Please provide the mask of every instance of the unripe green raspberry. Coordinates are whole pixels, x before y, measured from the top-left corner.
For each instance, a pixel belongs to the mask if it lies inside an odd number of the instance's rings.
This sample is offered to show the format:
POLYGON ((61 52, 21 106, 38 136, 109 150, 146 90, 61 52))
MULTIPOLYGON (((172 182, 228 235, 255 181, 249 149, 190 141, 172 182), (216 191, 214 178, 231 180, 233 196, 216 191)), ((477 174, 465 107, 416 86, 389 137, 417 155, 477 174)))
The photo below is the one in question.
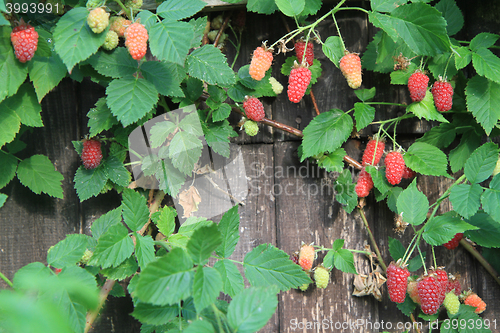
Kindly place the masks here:
POLYGON ((274 77, 270 77, 269 81, 275 94, 277 95, 281 93, 283 90, 283 85, 277 81, 274 77))
POLYGON ((308 288, 310 284, 311 283, 306 283, 302 285, 298 288, 302 291, 305 292, 308 288))
POLYGON ((143 0, 127 0, 125 3, 125 7, 130 8, 136 9, 140 9, 141 8, 143 4, 143 0))
POLYGON ((323 289, 327 287, 329 282, 330 274, 330 273, 327 269, 322 266, 318 266, 314 271, 314 278, 317 288, 319 288, 323 289))
POLYGON ((443 304, 447 310, 451 315, 454 315, 459 311, 460 303, 458 296, 452 291, 448 293, 447 293, 443 302, 443 304))
POLYGON ((251 120, 247 120, 244 124, 244 128, 246 133, 250 136, 255 136, 258 132, 259 131, 258 124, 255 122, 251 120))
POLYGON ((93 255, 93 252, 88 249, 86 249, 80 261, 82 264, 87 265, 89 261, 93 255))
POLYGON ((87 18, 87 22, 88 26, 92 29, 93 32, 97 34, 102 32, 105 30, 109 23, 109 18, 110 14, 106 12, 103 8, 99 7, 92 10, 90 12, 87 18))
POLYGON ((109 30, 107 33, 105 41, 103 45, 103 48, 106 50, 112 50, 117 47, 119 40, 118 34, 115 31, 109 30))
POLYGON ((499 155, 499 159, 498 159, 495 167, 492 174, 493 177, 497 175, 499 172, 500 174, 500 157, 499 155))

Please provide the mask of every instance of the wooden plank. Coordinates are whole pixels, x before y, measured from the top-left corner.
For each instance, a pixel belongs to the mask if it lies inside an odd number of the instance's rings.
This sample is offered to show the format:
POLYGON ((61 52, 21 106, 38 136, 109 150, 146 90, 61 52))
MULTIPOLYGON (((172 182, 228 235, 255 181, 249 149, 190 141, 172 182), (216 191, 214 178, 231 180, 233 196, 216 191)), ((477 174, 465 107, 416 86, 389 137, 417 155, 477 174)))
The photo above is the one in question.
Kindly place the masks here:
MULTIPOLYGON (((45 126, 41 128, 34 128, 32 134, 28 131, 23 134, 22 140, 27 143, 27 148, 16 156, 24 159, 36 154, 45 154, 64 177, 62 184, 64 199, 52 198, 45 194, 37 195, 23 185, 16 178, 2 191, 10 197, 1 209, 0 224, 0 269, 10 280, 16 271, 27 264, 36 261, 46 264, 47 250, 70 233, 77 233, 80 229, 79 208, 73 186, 74 165, 75 155, 71 141, 77 131, 78 123, 74 117, 76 110, 74 90, 74 84, 68 79, 64 79, 61 84, 44 98, 42 102, 42 119, 45 126)), ((0 288, 8 287, 2 280, 0 284, 0 288)))

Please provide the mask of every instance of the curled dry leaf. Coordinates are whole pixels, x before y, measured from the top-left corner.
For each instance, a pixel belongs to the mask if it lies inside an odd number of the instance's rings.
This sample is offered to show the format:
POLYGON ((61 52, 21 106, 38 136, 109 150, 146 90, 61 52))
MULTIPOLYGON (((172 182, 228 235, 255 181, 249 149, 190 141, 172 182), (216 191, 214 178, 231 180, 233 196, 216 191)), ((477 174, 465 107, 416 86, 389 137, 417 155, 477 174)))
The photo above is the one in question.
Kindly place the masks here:
POLYGON ((185 190, 179 194, 179 203, 183 208, 184 211, 183 216, 185 218, 191 217, 193 212, 196 212, 198 209, 198 205, 201 201, 201 197, 198 191, 195 186, 191 186, 186 190, 185 190))

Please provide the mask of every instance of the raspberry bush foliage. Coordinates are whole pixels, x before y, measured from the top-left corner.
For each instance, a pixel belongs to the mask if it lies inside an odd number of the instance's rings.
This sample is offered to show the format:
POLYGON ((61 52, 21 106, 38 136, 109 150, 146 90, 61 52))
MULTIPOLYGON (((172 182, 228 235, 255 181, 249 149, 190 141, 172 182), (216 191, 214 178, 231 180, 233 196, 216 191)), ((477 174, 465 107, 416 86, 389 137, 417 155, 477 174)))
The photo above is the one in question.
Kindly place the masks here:
MULTIPOLYGON (((105 300, 98 292, 124 297, 126 288, 134 303, 132 315, 142 323, 141 332, 256 332, 265 325, 277 308, 277 292, 294 289, 308 290, 314 279, 318 288, 326 288, 332 268, 355 275, 354 254, 372 252, 344 249, 344 240, 337 239, 330 248, 308 245, 307 268, 300 267, 297 253, 290 255, 270 244, 259 244, 239 262, 230 258, 239 239, 239 218, 237 206, 225 213, 218 224, 204 218, 190 216, 180 227, 176 222, 177 211, 161 203, 165 195, 178 199, 183 181, 190 178, 199 160, 204 141, 215 153, 228 158, 230 138, 238 135, 237 126, 227 121, 231 112, 249 116, 245 129, 250 136, 259 130, 255 121, 287 130, 287 127, 263 117, 262 97, 276 97, 286 86, 291 105, 309 97, 323 70, 309 45, 314 45, 343 75, 359 100, 348 110, 332 109, 318 113, 301 134, 300 160, 310 159, 328 171, 339 172, 334 185, 347 189, 334 197, 348 213, 362 211, 366 196, 372 195, 398 216, 398 227, 415 234, 409 245, 392 238, 388 240, 390 254, 398 266, 389 268, 391 297, 406 316, 417 314, 424 320, 433 320, 445 306, 450 318, 480 320, 472 305, 462 304, 467 295, 444 298, 445 285, 435 273, 440 261, 432 254, 419 252, 424 243, 432 247, 448 244, 457 234, 464 235, 461 244, 472 242, 485 249, 500 248, 500 189, 498 136, 500 132, 500 60, 494 52, 499 35, 482 32, 467 42, 453 38, 463 28, 463 16, 454 0, 426 1, 386 0, 365 1, 365 8, 350 8, 347 1, 266 0, 248 1, 246 10, 267 16, 279 11, 298 25, 280 39, 257 45, 247 65, 235 69, 221 50, 221 44, 235 48, 238 57, 244 20, 237 15, 225 24, 221 18, 210 22, 216 33, 207 30, 208 16, 202 10, 206 4, 200 0, 165 0, 146 8, 141 1, 50 1, 52 12, 25 14, 13 11, 13 3, 0 0, 0 189, 6 186, 14 177, 35 193, 63 199, 62 176, 44 154, 21 159, 16 155, 30 144, 21 140, 24 131, 43 126, 40 101, 66 77, 79 82, 86 77, 106 88, 106 93, 88 112, 88 136, 74 139, 75 154, 87 156, 85 142, 100 142, 102 151, 91 168, 80 165, 72 181, 81 202, 111 190, 122 194, 121 206, 99 217, 92 225, 92 235, 71 234, 48 250, 47 264, 32 263, 19 270, 10 284, 13 289, 0 291, 0 309, 9 315, 0 315, 0 324, 9 332, 38 332, 41 326, 51 332, 86 332, 105 300), (335 36, 320 36, 314 28, 325 20, 337 26, 335 14, 346 9, 362 11, 378 30, 362 55, 345 48, 339 27, 335 36), (201 127, 195 128, 191 120, 162 121, 150 129, 151 148, 166 147, 136 162, 130 163, 128 134, 152 118, 194 104, 201 127), (391 85, 404 85, 413 102, 409 105, 377 100, 377 89, 363 85, 362 75, 370 71, 390 76, 391 85), (380 146, 370 147, 362 163, 353 163, 342 146, 351 135, 376 124, 380 146), (398 123, 411 118, 433 121, 435 126, 405 149, 397 139, 398 123), (418 176, 444 176, 454 181, 434 203, 417 186, 418 176), (153 200, 147 200, 148 191, 130 188, 133 167, 161 179, 153 200), (377 120, 385 104, 400 107, 401 115, 393 119, 377 120), (271 76, 273 59, 285 57, 280 72, 288 78, 281 83, 271 76), (454 210, 437 214, 440 204, 448 198, 454 210), (384 148, 398 156, 397 162, 385 161, 384 148), (312 267, 318 251, 327 251, 322 263, 312 267), (37 32, 18 34, 26 22, 37 32), (22 317, 23 308, 30 307, 30 320, 22 317), (345 161, 361 169, 352 174, 345 161), (231 301, 218 297, 222 291, 231 301), (252 101, 251 111, 244 102, 252 101)), ((383 258, 377 253, 379 273, 386 269, 383 258)), ((0 208, 9 197, 0 192, 0 208)), ((48 8, 49 1, 40 3, 48 8)))

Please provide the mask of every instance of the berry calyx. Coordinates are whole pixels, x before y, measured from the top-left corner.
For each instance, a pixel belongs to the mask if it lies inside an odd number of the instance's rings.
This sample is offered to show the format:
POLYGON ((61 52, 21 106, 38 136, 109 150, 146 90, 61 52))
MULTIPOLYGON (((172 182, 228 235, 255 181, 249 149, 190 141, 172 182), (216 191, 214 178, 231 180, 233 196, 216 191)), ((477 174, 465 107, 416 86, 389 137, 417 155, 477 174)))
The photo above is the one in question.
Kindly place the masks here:
POLYGON ((257 132, 259 131, 258 124, 255 122, 251 120, 247 120, 244 124, 244 128, 247 135, 252 136, 254 136, 259 133, 257 132))
POLYGON ((376 137, 372 138, 374 139, 369 140, 363 154, 362 159, 362 164, 363 166, 368 165, 377 165, 379 162, 384 152, 385 146, 385 141, 381 140, 376 137))
POLYGON ((26 63, 27 61, 31 60, 35 53, 37 49, 38 39, 38 34, 35 30, 31 25, 27 24, 21 19, 20 25, 14 28, 11 33, 11 41, 13 45, 16 58, 22 63, 26 63))
POLYGON ((317 288, 324 289, 327 287, 330 279, 330 273, 325 267, 321 266, 317 266, 314 271, 314 278, 317 288))
POLYGON ((93 169, 99 166, 103 156, 101 149, 101 142, 97 140, 93 139, 83 140, 83 147, 81 157, 83 164, 86 169, 93 169))
POLYGON ((425 314, 431 315, 436 313, 440 306, 442 301, 441 296, 441 283, 432 275, 428 275, 422 279, 417 283, 417 287, 418 295, 420 299, 422 312, 425 314))
POLYGON ((450 250, 454 249, 457 247, 458 247, 460 241, 463 237, 463 233, 457 233, 451 240, 444 244, 442 245, 445 247, 450 250))
POLYGON ((313 264, 315 257, 315 251, 313 246, 304 244, 301 248, 299 252, 299 264, 304 271, 310 271, 313 265, 313 264))
POLYGON ((306 46, 306 42, 303 40, 299 40, 299 41, 295 43, 295 50, 297 58, 299 63, 302 63, 303 59, 310 66, 314 65, 313 64, 314 56, 314 48, 313 44, 311 40, 307 42, 307 49, 306 46), (304 49, 305 51, 305 59, 304 56, 304 49))
POLYGON ((413 102, 419 102, 423 100, 426 94, 429 80, 428 76, 420 70, 417 70, 409 77, 408 82, 408 87, 410 94, 410 96, 413 102))
POLYGON ((438 111, 443 112, 449 111, 452 107, 453 88, 449 82, 441 78, 435 82, 431 90, 436 108, 438 111))
POLYGON ((270 77, 269 79, 269 83, 271 84, 273 91, 276 95, 279 95, 283 90, 283 85, 279 82, 273 77, 270 77))
POLYGON ((103 46, 104 49, 109 51, 112 50, 117 47, 119 40, 117 33, 111 30, 109 30, 106 35, 106 38, 104 43, 103 46))
POLYGON ((126 39, 125 44, 127 48, 133 59, 138 60, 142 59, 146 53, 147 49, 148 33, 144 25, 140 23, 136 22, 127 27, 124 33, 125 39, 126 39))
POLYGON ((403 176, 404 171, 405 167, 405 163, 403 157, 400 152, 392 151, 385 158, 384 162, 386 166, 386 177, 389 183, 393 185, 396 185, 400 183, 403 176))
POLYGON ((265 116, 264 108, 261 102, 257 98, 253 97, 248 97, 243 103, 243 107, 245 111, 246 116, 250 119, 257 122, 262 120, 265 116))
POLYGON ((260 81, 264 78, 266 71, 272 66, 273 56, 272 49, 268 49, 264 44, 262 47, 258 47, 254 50, 249 69, 249 73, 251 77, 255 80, 260 81))
POLYGON ((114 31, 120 37, 124 37, 124 34, 127 27, 133 23, 129 20, 128 20, 121 16, 112 16, 109 23, 110 25, 110 30, 114 31))
POLYGON ((403 303, 405 299, 408 282, 408 278, 410 273, 406 267, 405 268, 401 267, 399 263, 391 262, 387 269, 387 285, 391 301, 398 303, 403 303))
POLYGON ((367 197, 369 194, 374 185, 371 175, 364 169, 360 172, 355 188, 355 191, 359 198, 360 197, 367 197))
POLYGON ((88 25, 94 33, 98 34, 104 31, 108 25, 109 23, 109 18, 110 14, 105 11, 103 7, 99 7, 91 10, 87 18, 87 23, 88 25))
POLYGON ((343 75, 346 79, 349 85, 352 89, 356 89, 360 87, 362 82, 361 65, 361 61, 359 55, 356 53, 349 53, 346 50, 346 54, 341 58, 339 66, 341 71, 343 75))
POLYGON ((460 305, 459 297, 452 292, 448 292, 445 297, 443 304, 447 310, 451 315, 454 315, 458 312, 460 305))
POLYGON ((486 303, 475 293, 473 293, 468 292, 463 304, 471 306, 476 308, 475 311, 476 314, 479 314, 485 311, 486 307, 486 303))
POLYGON ((306 67, 300 66, 296 62, 292 69, 289 77, 289 81, 288 88, 287 92, 289 100, 294 103, 299 103, 303 97, 311 80, 312 75, 310 70, 306 67))

